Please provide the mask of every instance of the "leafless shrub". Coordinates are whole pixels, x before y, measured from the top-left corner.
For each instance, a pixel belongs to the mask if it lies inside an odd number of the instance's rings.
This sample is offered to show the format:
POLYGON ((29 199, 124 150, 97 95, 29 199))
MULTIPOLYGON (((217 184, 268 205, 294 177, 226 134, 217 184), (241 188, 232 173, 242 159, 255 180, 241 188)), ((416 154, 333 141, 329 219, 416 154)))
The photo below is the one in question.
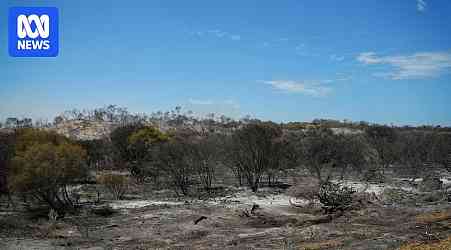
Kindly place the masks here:
POLYGON ((372 165, 377 155, 366 140, 364 136, 358 135, 335 134, 332 130, 323 128, 311 128, 304 132, 299 134, 294 138, 290 139, 291 148, 294 152, 292 157, 298 164, 306 167, 312 175, 322 182, 326 182, 338 174, 340 178, 344 178, 350 175, 351 173, 362 174, 365 168, 372 165))
POLYGON ((232 168, 238 168, 235 172, 244 177, 252 191, 256 192, 258 190, 263 175, 269 172, 267 170, 279 169, 284 155, 283 144, 281 140, 282 134, 280 127, 272 123, 252 123, 239 130, 233 135, 230 156, 232 160, 232 168))
POLYGON ((128 176, 116 174, 105 174, 97 176, 97 182, 105 186, 106 188, 110 193, 114 199, 118 200, 122 198, 128 190, 130 185, 130 179, 128 176))
POLYGON ((386 169, 391 165, 395 163, 399 160, 400 154, 399 134, 397 130, 393 128, 388 126, 373 125, 366 128, 365 132, 368 139, 372 146, 377 152, 382 172, 386 169))
POLYGON ((190 142, 185 138, 181 136, 175 136, 161 146, 158 157, 158 163, 160 167, 163 171, 166 176, 177 194, 180 192, 184 195, 188 195, 190 186, 193 184, 193 178, 195 175, 194 166, 192 155, 194 150, 190 142))
POLYGON ((212 189, 213 182, 216 177, 216 168, 219 163, 219 152, 220 140, 219 136, 213 135, 207 137, 203 137, 193 143, 193 149, 191 152, 192 161, 194 169, 199 178, 201 184, 204 189, 208 191, 212 189))
POLYGON ((50 222, 56 222, 57 218, 58 218, 58 214, 54 209, 50 209, 49 213, 48 214, 48 218, 50 222))

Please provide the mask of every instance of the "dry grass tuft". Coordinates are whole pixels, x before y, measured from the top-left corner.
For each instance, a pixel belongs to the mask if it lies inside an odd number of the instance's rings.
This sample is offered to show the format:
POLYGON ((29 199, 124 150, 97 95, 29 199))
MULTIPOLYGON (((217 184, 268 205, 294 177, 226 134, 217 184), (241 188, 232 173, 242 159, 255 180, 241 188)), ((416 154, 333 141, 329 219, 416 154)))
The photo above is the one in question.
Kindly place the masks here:
POLYGON ((447 250, 451 249, 451 236, 446 239, 435 243, 428 243, 424 244, 420 243, 411 243, 401 246, 400 250, 447 250))
POLYGON ((429 224, 443 221, 451 219, 451 210, 447 210, 443 211, 436 212, 421 214, 416 216, 416 222, 422 224, 429 224))
POLYGON ((343 245, 343 242, 338 240, 325 240, 325 241, 309 243, 301 243, 299 249, 306 250, 311 250, 330 249, 335 249, 343 245))

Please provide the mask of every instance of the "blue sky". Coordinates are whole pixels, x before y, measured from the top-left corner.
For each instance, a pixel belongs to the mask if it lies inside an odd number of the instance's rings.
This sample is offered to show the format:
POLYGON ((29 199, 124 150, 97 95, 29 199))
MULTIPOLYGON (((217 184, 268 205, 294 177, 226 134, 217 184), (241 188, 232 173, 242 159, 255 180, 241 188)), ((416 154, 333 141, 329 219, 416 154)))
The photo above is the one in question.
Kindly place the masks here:
POLYGON ((40 118, 51 118, 61 111, 73 108, 90 108, 113 104, 124 106, 135 112, 149 112, 172 109, 176 104, 199 113, 217 112, 236 117, 248 114, 261 119, 279 121, 306 121, 318 118, 347 119, 357 121, 364 120, 377 123, 451 125, 451 0, 414 0, 382 1, 378 0, 316 1, 281 0, 277 1, 248 0, 208 1, 132 1, 24 1, 1 1, 0 6, 0 61, 0 119, 12 116, 40 118), (57 58, 11 58, 7 51, 7 20, 8 8, 13 6, 54 6, 59 8, 60 20, 60 52, 57 58))

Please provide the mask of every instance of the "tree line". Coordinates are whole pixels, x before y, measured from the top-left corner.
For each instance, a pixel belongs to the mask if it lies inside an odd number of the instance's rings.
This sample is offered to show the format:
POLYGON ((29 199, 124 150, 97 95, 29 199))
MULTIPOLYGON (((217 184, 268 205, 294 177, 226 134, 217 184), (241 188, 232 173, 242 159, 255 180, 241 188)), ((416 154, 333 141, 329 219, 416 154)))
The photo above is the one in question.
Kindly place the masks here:
POLYGON ((140 121, 124 124, 115 129, 107 138, 89 141, 74 141, 49 130, 33 128, 17 128, 12 132, 0 133, 0 189, 4 194, 11 193, 20 195, 32 202, 44 203, 56 211, 69 211, 77 206, 77 196, 71 192, 70 186, 85 181, 89 170, 111 169, 127 170, 138 183, 148 182, 161 183, 171 188, 179 195, 191 195, 197 192, 211 192, 224 176, 220 173, 226 171, 232 172, 237 185, 245 185, 255 192, 263 185, 277 185, 281 176, 286 175, 288 170, 299 171, 303 168, 322 183, 329 183, 332 178, 344 178, 353 175, 372 180, 383 177, 385 171, 393 171, 414 178, 438 168, 449 168, 447 160, 451 152, 451 138, 449 134, 435 131, 406 131, 388 126, 370 125, 359 133, 340 133, 329 128, 318 126, 301 129, 287 129, 281 124, 253 120, 233 130, 215 130, 216 123, 205 123, 201 129, 190 126, 177 126, 162 132, 157 126, 140 121))

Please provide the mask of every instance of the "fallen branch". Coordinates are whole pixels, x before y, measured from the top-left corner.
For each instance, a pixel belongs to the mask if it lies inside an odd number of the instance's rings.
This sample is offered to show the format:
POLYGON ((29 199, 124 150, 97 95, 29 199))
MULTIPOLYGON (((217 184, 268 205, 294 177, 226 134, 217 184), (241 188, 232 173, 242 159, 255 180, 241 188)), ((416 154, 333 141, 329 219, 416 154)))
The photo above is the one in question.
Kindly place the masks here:
POLYGON ((201 221, 205 219, 207 219, 207 217, 206 216, 202 216, 200 217, 194 221, 195 226, 196 225, 201 221))

